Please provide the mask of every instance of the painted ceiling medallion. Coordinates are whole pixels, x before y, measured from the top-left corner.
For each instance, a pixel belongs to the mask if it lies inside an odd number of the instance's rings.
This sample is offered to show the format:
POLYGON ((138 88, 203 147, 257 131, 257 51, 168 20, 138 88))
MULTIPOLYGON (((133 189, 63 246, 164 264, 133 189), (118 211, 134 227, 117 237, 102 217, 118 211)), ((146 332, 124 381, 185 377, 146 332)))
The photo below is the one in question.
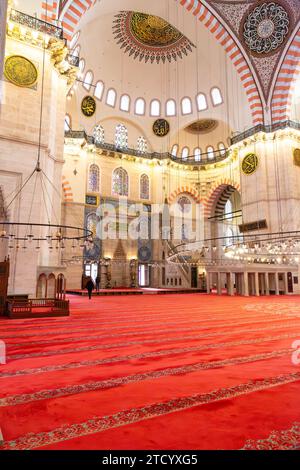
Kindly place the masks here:
POLYGON ((185 128, 186 131, 195 134, 202 134, 207 133, 212 131, 217 127, 218 123, 219 122, 213 119, 202 119, 197 121, 196 121, 191 124, 185 128))
POLYGON ((244 39, 250 50, 259 54, 267 54, 278 49, 284 41, 288 33, 290 24, 289 17, 285 9, 280 5, 273 2, 269 3, 264 3, 253 9, 247 17, 244 26, 244 39))
POLYGON ((118 45, 127 53, 135 59, 139 58, 139 61, 152 62, 171 62, 188 55, 193 49, 194 45, 179 31, 163 19, 159 17, 143 13, 128 11, 123 11, 116 15, 113 24, 113 33, 118 45))

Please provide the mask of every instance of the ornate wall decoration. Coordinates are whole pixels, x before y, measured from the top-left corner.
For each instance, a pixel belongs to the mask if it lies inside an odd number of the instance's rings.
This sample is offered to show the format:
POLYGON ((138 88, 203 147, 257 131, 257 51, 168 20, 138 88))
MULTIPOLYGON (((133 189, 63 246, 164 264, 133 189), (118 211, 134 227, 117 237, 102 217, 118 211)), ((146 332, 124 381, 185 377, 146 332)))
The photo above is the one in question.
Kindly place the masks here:
POLYGON ((96 102, 94 98, 90 96, 85 96, 87 97, 84 97, 81 103, 81 110, 84 116, 88 117, 92 117, 95 113, 96 109, 96 102))
POLYGON ((300 166, 300 150, 299 148, 295 148, 293 152, 293 157, 294 165, 296 166, 300 166))
POLYGON ((213 119, 202 119, 197 121, 196 121, 185 128, 185 130, 191 133, 196 134, 202 134, 207 133, 212 131, 217 128, 218 123, 219 122, 213 119))
POLYGON ((15 85, 21 87, 32 87, 37 82, 38 76, 38 71, 36 67, 30 60, 25 57, 17 55, 12 55, 14 56, 7 57, 5 61, 4 72, 6 79, 15 85))
POLYGON ((244 174, 248 176, 249 175, 253 174, 257 169, 259 164, 259 160, 257 156, 255 154, 251 153, 247 155, 246 155, 243 160, 242 163, 242 170, 244 174))
POLYGON ((259 54, 267 54, 276 50, 281 46, 288 34, 290 21, 288 14, 282 6, 273 2, 261 4, 252 10, 247 17, 244 24, 243 33, 244 39, 246 44, 250 50, 259 54))
POLYGON ((139 61, 152 62, 170 62, 187 55, 193 50, 194 44, 190 41, 179 31, 166 21, 159 17, 139 12, 123 11, 114 17, 113 32, 118 45, 127 53, 135 59, 139 58, 139 61))
POLYGON ((170 126, 168 121, 164 119, 158 119, 154 122, 153 127, 153 131, 155 135, 159 137, 163 137, 167 135, 168 134, 170 130, 170 126))

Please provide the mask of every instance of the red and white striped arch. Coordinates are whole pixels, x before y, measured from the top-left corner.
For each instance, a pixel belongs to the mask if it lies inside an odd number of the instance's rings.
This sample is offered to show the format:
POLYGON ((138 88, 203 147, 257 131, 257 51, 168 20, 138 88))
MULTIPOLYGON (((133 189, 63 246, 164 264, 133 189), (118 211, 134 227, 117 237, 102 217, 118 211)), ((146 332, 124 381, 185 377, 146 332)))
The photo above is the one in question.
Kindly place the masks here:
POLYGON ((292 95, 295 88, 295 83, 300 74, 300 28, 286 53, 286 54, 278 75, 274 89, 272 100, 272 122, 275 123, 289 119, 290 115, 292 100, 292 95))
POLYGON ((202 203, 201 198, 197 190, 191 186, 187 186, 189 185, 185 186, 182 186, 178 188, 170 194, 168 198, 168 202, 171 203, 175 202, 179 195, 183 194, 187 194, 191 196, 197 204, 198 203, 202 203))
POLYGON ((218 180, 213 186, 210 191, 210 192, 205 198, 203 202, 204 204, 204 214, 205 218, 211 217, 213 214, 214 209, 218 200, 222 194, 223 192, 228 186, 233 188, 239 192, 240 192, 240 187, 239 183, 227 178, 223 178, 223 179, 218 180))
POLYGON ((242 84, 245 89, 248 98, 254 126, 255 125, 263 123, 263 108, 261 99, 252 73, 238 45, 231 35, 227 31, 217 18, 203 5, 201 1, 195 0, 174 0, 177 1, 195 16, 198 20, 202 22, 207 29, 213 34, 216 39, 223 47, 236 68, 241 80, 242 84))
MULTIPOLYGON (((198 20, 202 22, 207 29, 213 34, 216 39, 223 47, 236 68, 247 95, 254 125, 263 123, 263 108, 261 99, 252 73, 238 45, 231 35, 227 31, 216 17, 198 0, 175 0, 188 11, 192 13, 198 20)), ((80 20, 87 10, 95 4, 98 0, 71 0, 62 18, 62 23, 65 33, 65 37, 70 40, 75 31, 80 20)), ((52 13, 57 7, 57 0, 49 0, 47 5, 52 4, 52 9, 48 5, 48 10, 52 13)))

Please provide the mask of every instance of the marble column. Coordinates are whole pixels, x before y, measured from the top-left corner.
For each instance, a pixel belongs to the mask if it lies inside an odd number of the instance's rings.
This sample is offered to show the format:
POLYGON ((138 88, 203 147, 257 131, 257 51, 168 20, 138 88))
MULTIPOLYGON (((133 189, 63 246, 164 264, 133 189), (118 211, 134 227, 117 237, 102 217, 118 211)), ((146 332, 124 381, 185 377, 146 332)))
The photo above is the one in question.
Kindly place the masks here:
POLYGON ((227 292, 229 296, 233 296, 234 294, 234 274, 231 272, 226 274, 227 278, 227 292))
POLYGON ((265 274, 265 293, 268 297, 270 295, 269 282, 269 274, 267 271, 265 274))
POLYGON ((255 277, 255 296, 260 296, 259 285, 259 273, 257 272, 254 273, 255 277))
POLYGON ((275 272, 275 294, 278 295, 279 295, 279 273, 277 272, 275 272))
POLYGON ((287 295, 288 293, 288 273, 286 272, 283 273, 284 287, 284 294, 287 295))
POLYGON ((7 10, 8 4, 8 0, 1 0, 0 3, 0 106, 2 102, 2 78, 4 62, 5 52, 6 29, 7 10))
POLYGON ((249 296, 249 279, 248 272, 244 272, 243 275, 244 287, 243 292, 244 296, 249 296))
POLYGON ((212 273, 208 272, 206 274, 206 285, 207 293, 210 294, 211 290, 211 274, 212 273))
POLYGON ((217 293, 218 295, 222 295, 222 291, 221 280, 222 276, 221 278, 221 274, 219 271, 217 274, 217 293))

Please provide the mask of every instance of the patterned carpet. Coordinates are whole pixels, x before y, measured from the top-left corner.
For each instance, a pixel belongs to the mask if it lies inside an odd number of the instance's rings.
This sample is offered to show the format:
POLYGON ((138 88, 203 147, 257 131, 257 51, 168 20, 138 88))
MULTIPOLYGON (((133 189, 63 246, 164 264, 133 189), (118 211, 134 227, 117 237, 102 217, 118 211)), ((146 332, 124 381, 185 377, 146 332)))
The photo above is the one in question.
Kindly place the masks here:
POLYGON ((300 339, 300 297, 235 298, 190 294, 161 296, 137 296, 88 298, 71 296, 71 317, 58 319, 0 320, 0 339, 7 344, 7 364, 0 366, 0 425, 4 439, 3 449, 233 449, 294 449, 300 446, 300 403, 299 399, 300 365, 292 363, 293 342, 300 339))

